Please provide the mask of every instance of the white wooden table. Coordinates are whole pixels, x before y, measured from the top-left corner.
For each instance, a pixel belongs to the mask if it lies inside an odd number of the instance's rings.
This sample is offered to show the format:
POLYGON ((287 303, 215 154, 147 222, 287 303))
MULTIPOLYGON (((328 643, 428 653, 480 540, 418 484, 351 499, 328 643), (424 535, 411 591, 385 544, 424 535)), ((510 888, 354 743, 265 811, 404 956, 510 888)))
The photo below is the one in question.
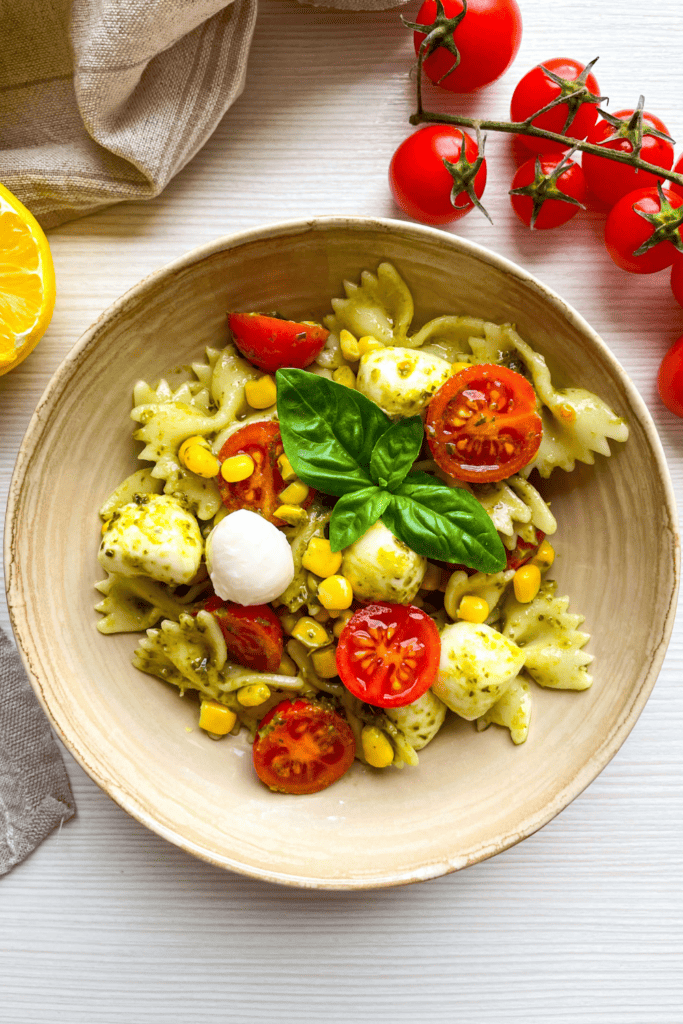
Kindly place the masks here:
MULTIPOLYGON (((66 754, 79 815, 0 883, 0 1021, 4 1024, 171 1024, 215 1020, 309 1024, 351 1021, 576 1024, 679 1024, 683 1019, 682 917, 683 620, 679 619, 665 666, 643 715, 619 754, 587 791, 541 832, 489 862, 431 882, 397 890, 341 894, 278 888, 228 874, 192 858, 145 830, 110 801, 66 754)), ((266 222, 302 216, 339 213, 398 216, 385 184, 389 157, 406 134, 412 105, 411 40, 395 11, 355 15, 299 6, 292 0, 263 0, 244 93, 199 155, 155 202, 117 206, 51 232, 59 293, 53 324, 36 352, 15 373, 0 379, 0 483, 3 505, 18 446, 34 406, 59 362, 86 327, 112 300, 150 271, 204 241, 266 222)), ((563 295, 602 335, 635 381, 657 421, 679 497, 683 494, 683 422, 668 414, 656 398, 655 373, 664 351, 683 331, 683 311, 669 295, 668 274, 640 278, 617 271, 602 248, 603 214, 591 210, 556 232, 531 234, 514 219, 506 193, 513 170, 509 139, 490 137, 487 201, 495 225, 472 213, 454 230, 517 261, 563 295)), ((586 0, 521 0, 526 33, 515 65, 503 80, 473 98, 427 91, 429 104, 505 118, 514 83, 534 64, 557 54, 587 61, 600 53, 597 77, 614 110, 635 104, 640 93, 683 143, 683 22, 677 0, 605 0, 600 6, 586 0)), ((414 1, 403 12, 412 17, 419 7, 414 1)), ((3 599, 0 622, 9 625, 3 599)))

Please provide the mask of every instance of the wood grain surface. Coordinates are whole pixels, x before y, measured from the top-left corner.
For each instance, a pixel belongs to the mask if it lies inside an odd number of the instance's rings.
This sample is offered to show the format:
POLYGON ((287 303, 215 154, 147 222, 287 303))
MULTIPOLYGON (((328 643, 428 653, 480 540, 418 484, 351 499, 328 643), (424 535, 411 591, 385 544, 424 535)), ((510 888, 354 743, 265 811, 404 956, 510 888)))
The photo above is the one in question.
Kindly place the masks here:
MULTIPOLYGON (((67 756, 79 814, 0 883, 0 1021, 4 1024, 175 1024, 220 1020, 309 1024, 350 1022, 596 1024, 681 1024, 682 1009, 683 621, 679 618, 663 671, 642 717, 620 752, 586 792, 543 830, 500 856, 460 873, 406 888, 346 895, 282 889, 223 872, 193 859, 145 830, 110 801, 67 756)), ((30 359, 0 382, 0 484, 3 506, 16 453, 28 420, 53 371, 81 333, 111 301, 149 272, 203 241, 266 222, 315 214, 399 215, 387 191, 386 169, 393 150, 410 130, 412 46, 395 10, 361 15, 300 6, 292 0, 263 0, 245 90, 205 148, 160 197, 151 203, 121 205, 51 232, 59 294, 53 325, 30 359)), ((558 232, 530 234, 513 217, 506 192, 514 167, 509 139, 488 139, 489 181, 485 198, 495 224, 473 214, 458 223, 457 232, 518 262, 559 292, 597 329, 632 377, 656 419, 679 500, 683 495, 683 422, 668 414, 656 398, 655 375, 661 356, 683 330, 683 312, 669 295, 668 274, 639 278, 616 270, 601 244, 605 212, 593 207, 558 232)), ((557 54, 587 60, 600 54, 596 75, 614 110, 635 105, 639 93, 683 143, 683 20, 676 0, 607 0, 599 6, 584 0, 522 0, 524 41, 514 66, 502 80, 472 98, 427 89, 426 101, 436 109, 505 117, 515 81, 534 64, 557 54)), ((633 480, 634 505, 625 514, 637 514, 638 479, 633 480)), ((624 631, 629 629, 629 607, 622 608, 624 631)), ((412 17, 419 7, 413 1, 403 11, 412 17)), ((9 626, 3 601, 0 623, 9 626)))

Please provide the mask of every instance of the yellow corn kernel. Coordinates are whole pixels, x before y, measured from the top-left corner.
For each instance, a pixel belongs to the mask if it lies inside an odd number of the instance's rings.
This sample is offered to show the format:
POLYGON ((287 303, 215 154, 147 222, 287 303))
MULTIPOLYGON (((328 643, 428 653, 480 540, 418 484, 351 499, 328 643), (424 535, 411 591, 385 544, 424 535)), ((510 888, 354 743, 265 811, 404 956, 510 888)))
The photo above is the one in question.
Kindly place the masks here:
POLYGON ((313 617, 316 621, 323 624, 329 621, 331 617, 330 612, 323 606, 313 617))
POLYGON ((237 692, 237 699, 240 704, 245 707, 255 707, 261 705, 271 697, 271 691, 267 684, 263 683, 255 683, 240 688, 237 692))
POLYGON ((283 453, 277 460, 278 467, 283 480, 289 482, 296 479, 296 474, 286 454, 283 453))
POLYGON ((355 389, 356 385, 356 376, 348 366, 343 366, 333 371, 332 380, 351 389, 355 389))
POLYGON ((299 640, 304 646, 310 649, 314 649, 325 646, 330 643, 330 638, 324 627, 309 616, 303 616, 299 620, 291 633, 292 637, 299 640))
POLYGON ((182 461, 186 468, 194 474, 204 478, 211 478, 217 476, 221 468, 221 464, 217 457, 207 447, 198 444, 194 444, 187 447, 183 454, 182 461))
POLYGON ((337 676, 336 657, 336 648, 332 647, 328 647, 321 650, 316 650, 311 656, 312 663, 317 674, 321 677, 327 679, 333 678, 337 676))
POLYGON ((536 565, 542 572, 550 567, 554 563, 555 557, 555 551, 551 544, 545 538, 539 547, 536 554, 531 561, 531 565, 536 565))
POLYGON ((284 504, 299 505, 305 501, 309 492, 309 486, 300 480, 295 480, 279 494, 280 499, 284 504))
POLYGON ((253 409, 265 409, 275 404, 277 396, 277 392, 275 380, 271 376, 267 375, 255 381, 248 381, 245 385, 245 396, 248 403, 253 409))
POLYGON ((385 347, 383 343, 372 336, 368 335, 359 339, 358 344, 358 350, 361 357, 371 352, 385 347))
POLYGON ((187 438, 181 445, 178 452, 179 460, 184 463, 184 456, 189 447, 196 445, 209 449, 211 448, 209 441, 201 435, 197 435, 187 438))
POLYGON ((459 619, 472 623, 484 623, 490 612, 488 603, 482 598, 472 595, 464 595, 458 608, 457 613, 459 619))
POLYGON ((202 700, 200 707, 199 727, 216 735, 225 735, 233 729, 237 719, 236 715, 231 709, 217 701, 211 700, 202 700))
POLYGON ((353 599, 353 591, 350 583, 345 576, 333 574, 322 581, 318 588, 318 599, 327 611, 338 611, 347 609, 351 606, 353 599))
POLYGON ((343 329, 340 334, 340 347, 344 358, 351 362, 357 361, 360 357, 358 343, 355 337, 347 330, 343 329))
POLYGON ((454 362, 451 366, 451 373, 454 374, 459 372, 470 367, 471 364, 466 362, 462 362, 454 362))
POLYGON ((299 505, 294 505, 289 504, 282 505, 275 509, 275 516, 292 526, 298 525, 306 521, 308 517, 306 511, 299 505))
POLYGON ((538 593, 541 582, 541 573, 539 567, 533 564, 528 564, 519 568, 515 573, 513 580, 513 585, 515 596, 518 602, 523 603, 528 603, 532 601, 538 593))
POLYGON ((287 653, 283 653, 277 672, 278 674, 293 677, 298 676, 298 668, 294 662, 287 653))
POLYGON ((221 466, 221 474, 224 480, 229 483, 242 481, 248 478, 254 472, 255 466, 254 460, 247 454, 241 454, 229 458, 224 461, 221 466))
POLYGON ((361 740, 364 757, 369 765, 378 768, 390 766, 394 759, 393 747, 385 734, 375 726, 365 725, 362 730, 361 740))
POLYGON ((295 613, 289 613, 281 616, 280 621, 284 632, 291 636, 300 619, 299 615, 295 613))
POLYGON ((352 618, 354 613, 350 610, 345 610, 336 618, 333 627, 333 633, 336 638, 339 639, 343 630, 348 622, 352 618))
POLYGON ((321 578, 325 579, 335 574, 342 565, 342 552, 332 552, 329 540, 324 538, 314 537, 309 542, 302 560, 303 567, 321 578))
POLYGON ((429 563, 423 580, 420 586, 420 590, 430 591, 429 592, 438 590, 441 582, 442 571, 439 567, 429 563))

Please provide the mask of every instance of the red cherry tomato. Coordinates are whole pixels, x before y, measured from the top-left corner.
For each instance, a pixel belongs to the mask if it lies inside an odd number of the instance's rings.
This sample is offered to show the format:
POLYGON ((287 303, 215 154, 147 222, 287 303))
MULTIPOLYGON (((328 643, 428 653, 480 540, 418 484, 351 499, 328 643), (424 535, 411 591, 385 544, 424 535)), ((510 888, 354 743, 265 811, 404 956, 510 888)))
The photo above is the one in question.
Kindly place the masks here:
POLYGON ((402 707, 418 699, 433 683, 437 673, 440 657, 440 639, 437 627, 427 614, 415 606, 384 603, 375 603, 360 609, 352 617, 342 631, 337 649, 337 669, 342 682, 353 695, 372 705, 382 707, 402 707))
MULTIPOLYGON (((609 213, 605 228, 605 243, 610 256, 617 265, 628 272, 642 274, 654 273, 671 265, 675 259, 677 250, 669 240, 661 241, 639 256, 634 255, 635 251, 653 235, 654 225, 639 215, 636 210, 652 216, 660 213, 660 199, 656 188, 645 188, 630 193, 619 200, 609 213)), ((663 194, 674 210, 683 205, 683 197, 665 190, 663 194)))
MULTIPOLYGON (((540 186, 536 191, 539 200, 544 199, 533 224, 534 200, 530 195, 511 195, 511 203, 516 214, 523 223, 538 229, 551 229, 567 222, 578 213, 580 206, 552 197, 557 190, 583 204, 586 197, 586 184, 581 167, 572 161, 558 174, 553 189, 551 176, 563 159, 561 154, 539 155, 541 175, 540 186)), ((518 169, 512 181, 512 189, 529 186, 539 180, 536 170, 537 157, 533 157, 518 169)))
POLYGON ((325 344, 329 331, 322 327, 278 318, 257 313, 230 313, 229 324, 236 346, 245 357, 256 366, 270 373, 284 367, 304 368, 313 362, 325 344))
POLYGON ((678 338, 666 354, 660 366, 658 377, 658 388, 661 399, 668 409, 677 416, 683 417, 683 336, 678 338))
POLYGON ((253 745, 253 763, 259 779, 273 791, 291 794, 308 794, 321 791, 343 776, 350 768, 355 757, 356 744, 352 730, 345 720, 330 709, 303 699, 293 701, 285 700, 272 709, 261 721, 253 745))
MULTIPOLYGON (((582 166, 588 187, 595 196, 611 207, 626 194, 644 187, 654 187, 660 178, 653 174, 624 164, 585 152, 582 157, 582 166)), ((587 140, 604 148, 627 153, 633 152, 633 146, 627 135, 629 122, 634 112, 631 108, 614 113, 614 117, 624 122, 619 129, 602 118, 588 133, 587 140), (618 133, 623 133, 620 137, 608 142, 603 141, 618 133)), ((643 134, 640 156, 644 161, 668 169, 672 168, 674 151, 672 143, 651 135, 643 134)), ((667 135, 669 130, 658 117, 643 110, 643 128, 651 127, 667 135)))
MULTIPOLYGON (((675 182, 667 182, 667 188, 679 195, 683 196, 683 186, 675 182)), ((683 175, 683 154, 674 165, 673 170, 677 173, 683 175)))
POLYGON ((522 375, 505 367, 491 364, 470 366, 451 376, 432 397, 428 407, 425 428, 428 443, 437 464, 448 474, 459 479, 477 482, 488 482, 506 479, 531 462, 539 448, 542 436, 542 422, 536 411, 536 397, 533 387, 522 375))
MULTIPOLYGON (((424 72, 434 82, 453 92, 469 92, 484 87, 499 78, 508 68, 516 56, 522 37, 522 19, 517 0, 468 0, 466 14, 453 33, 453 39, 460 55, 460 63, 449 73, 455 62, 455 56, 442 46, 435 50, 423 63, 424 72)), ((416 24, 432 26, 437 16, 436 0, 425 0, 417 15, 416 24)), ((461 0, 443 0, 444 11, 447 18, 453 18, 462 12, 463 6, 461 0)), ((415 31, 414 46, 417 54, 425 34, 415 31)))
POLYGON ((679 304, 683 307, 683 254, 677 254, 674 260, 671 271, 671 287, 674 297, 679 304))
POLYGON ((517 569, 531 560, 537 552, 542 542, 545 537, 545 533, 537 529, 535 531, 536 537, 533 542, 528 542, 519 537, 515 549, 507 551, 507 562, 506 569, 517 569))
MULTIPOLYGON (((562 94, 562 87, 545 73, 544 68, 568 82, 576 81, 585 69, 585 65, 571 58, 555 58, 544 62, 531 70, 520 80, 514 91, 511 102, 511 121, 523 122, 562 94)), ((566 130, 565 125, 569 112, 568 103, 561 103, 531 121, 534 126, 579 140, 583 140, 595 123, 597 116, 597 103, 582 102, 566 130)), ((520 135, 523 144, 533 152, 546 153, 564 151, 569 146, 543 139, 537 139, 530 136, 520 135)), ((599 96, 599 86, 593 74, 589 73, 584 83, 592 95, 599 96)))
POLYGON ((264 672, 276 672, 282 659, 283 651, 283 631, 280 621, 268 605, 245 606, 225 601, 216 596, 208 599, 204 606, 216 619, 226 642, 229 657, 247 667, 264 672))
MULTIPOLYGON (((219 472, 217 479, 223 503, 230 512, 243 508, 257 512, 276 525, 281 526, 287 525, 273 514, 280 503, 279 494, 286 486, 279 469, 277 460, 284 452, 278 424, 272 420, 247 424, 231 436, 222 447, 218 457, 221 462, 238 454, 247 454, 254 460, 255 468, 251 476, 243 481, 228 483, 219 472)), ((302 506, 307 509, 316 495, 311 488, 302 506)))
MULTIPOLYGON (((460 159, 464 140, 465 159, 473 165, 479 155, 476 142, 460 128, 444 125, 428 125, 408 136, 395 152, 389 168, 389 182, 394 199, 403 211, 411 217, 427 224, 440 225, 455 221, 470 211, 474 204, 465 191, 461 191, 453 199, 454 178, 444 164, 444 159, 456 165, 460 159)), ((486 163, 484 159, 474 178, 474 190, 478 199, 483 194, 486 182, 486 163)))

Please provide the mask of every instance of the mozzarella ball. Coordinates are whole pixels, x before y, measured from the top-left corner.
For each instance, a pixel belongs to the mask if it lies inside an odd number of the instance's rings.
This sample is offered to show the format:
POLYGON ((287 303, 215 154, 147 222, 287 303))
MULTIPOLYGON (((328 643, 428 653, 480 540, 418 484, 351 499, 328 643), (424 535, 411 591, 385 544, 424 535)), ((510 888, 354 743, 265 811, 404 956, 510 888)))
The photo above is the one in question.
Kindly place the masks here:
POLYGON ((356 599, 364 601, 387 601, 408 605, 415 598, 427 569, 427 559, 411 550, 406 544, 396 538, 380 520, 343 552, 342 573, 350 582, 356 599))
POLYGON ((217 524, 207 539, 207 566, 216 594, 224 600, 248 606, 268 603, 281 595, 293 580, 295 569, 291 548, 284 534, 264 517, 242 508, 228 515, 217 524))
POLYGON ((384 713, 398 728, 416 751, 424 748, 435 736, 443 724, 446 713, 446 705, 428 689, 421 697, 409 704, 401 707, 391 708, 385 708, 384 713))
POLYGON ((358 371, 356 386, 358 390, 378 405, 387 415, 407 417, 421 413, 425 409, 434 393, 452 374, 451 364, 439 357, 419 350, 400 348, 386 348, 370 352, 362 357, 358 371))
POLYGON ((481 716, 497 702, 524 665, 525 654, 517 645, 487 625, 461 621, 447 626, 441 633, 441 656, 437 678, 432 688, 435 694, 452 710, 464 719, 473 720, 481 716))
POLYGON ((98 562, 109 572, 129 576, 145 576, 166 584, 179 585, 189 583, 198 571, 203 553, 203 541, 196 518, 170 495, 138 494, 133 501, 118 508, 106 522, 98 555, 98 562))

